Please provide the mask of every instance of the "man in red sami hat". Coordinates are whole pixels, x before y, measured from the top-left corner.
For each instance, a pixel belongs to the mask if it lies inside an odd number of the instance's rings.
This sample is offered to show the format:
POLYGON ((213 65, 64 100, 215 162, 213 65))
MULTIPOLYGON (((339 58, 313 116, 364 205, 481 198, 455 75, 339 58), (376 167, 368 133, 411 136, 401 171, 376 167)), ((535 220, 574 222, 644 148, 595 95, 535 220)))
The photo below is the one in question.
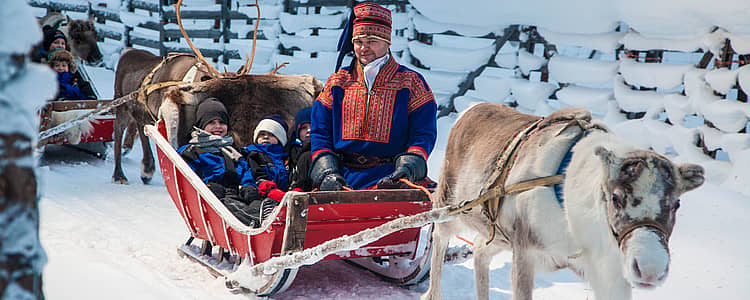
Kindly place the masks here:
POLYGON ((310 175, 314 186, 324 190, 339 190, 346 186, 356 189, 397 186, 400 178, 417 181, 425 178, 427 173, 426 161, 434 146, 436 139, 436 120, 437 106, 432 92, 421 74, 397 63, 389 50, 391 39, 391 10, 374 3, 363 3, 355 6, 339 43, 340 51, 347 52, 346 44, 353 47, 355 58, 350 66, 339 69, 329 77, 323 90, 313 104, 311 136, 312 166, 310 175))

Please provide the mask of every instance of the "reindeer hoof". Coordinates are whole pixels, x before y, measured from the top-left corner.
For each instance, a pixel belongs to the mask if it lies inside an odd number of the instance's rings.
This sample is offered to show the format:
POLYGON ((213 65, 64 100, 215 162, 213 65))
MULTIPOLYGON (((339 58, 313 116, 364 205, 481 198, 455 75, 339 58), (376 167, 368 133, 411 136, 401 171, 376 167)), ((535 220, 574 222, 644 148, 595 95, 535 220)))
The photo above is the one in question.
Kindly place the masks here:
POLYGON ((131 152, 132 148, 123 148, 122 153, 123 158, 125 156, 129 153, 131 152))
POLYGON ((144 184, 149 184, 152 179, 152 177, 147 177, 141 176, 141 179, 144 184))
POLYGON ((127 185, 128 183, 128 182, 127 178, 121 177, 123 178, 114 178, 113 176, 113 183, 127 185))

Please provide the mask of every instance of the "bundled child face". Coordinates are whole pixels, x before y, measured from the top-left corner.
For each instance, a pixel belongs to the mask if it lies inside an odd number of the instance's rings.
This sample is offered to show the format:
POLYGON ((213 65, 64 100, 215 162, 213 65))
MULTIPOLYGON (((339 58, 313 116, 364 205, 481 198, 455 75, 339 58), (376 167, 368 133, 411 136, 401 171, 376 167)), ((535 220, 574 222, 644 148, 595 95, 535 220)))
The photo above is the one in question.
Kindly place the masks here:
POLYGON ((215 135, 223 137, 227 135, 228 133, 228 125, 221 120, 219 119, 214 119, 205 125, 204 130, 212 134, 213 135, 215 135))
POLYGON ((55 49, 66 49, 66 43, 65 39, 61 38, 57 38, 51 43, 49 48, 48 51, 51 51, 55 49))
POLYGON ((301 125, 300 126, 298 131, 299 139, 303 142, 307 142, 310 138, 311 123, 305 123, 301 125))
POLYGON ((52 68, 54 71, 58 73, 69 72, 69 66, 67 62, 65 61, 53 61, 52 63, 51 61, 52 68))
POLYGON ((260 131, 257 137, 256 144, 279 144, 279 140, 271 133, 267 131, 260 131))

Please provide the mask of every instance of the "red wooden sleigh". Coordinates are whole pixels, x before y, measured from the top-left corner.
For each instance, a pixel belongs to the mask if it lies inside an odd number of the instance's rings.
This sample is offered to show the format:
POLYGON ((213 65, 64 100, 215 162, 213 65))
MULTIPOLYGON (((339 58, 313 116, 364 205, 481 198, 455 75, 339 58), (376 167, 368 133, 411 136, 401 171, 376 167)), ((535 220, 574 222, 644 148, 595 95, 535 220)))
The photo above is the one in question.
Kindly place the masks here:
MULTIPOLYGON (((155 126, 146 126, 146 131, 157 147, 157 155, 167 190, 184 221, 191 236, 186 244, 180 248, 180 254, 203 264, 215 275, 225 277, 250 262, 250 266, 265 262, 272 258, 315 247, 327 241, 375 227, 398 218, 429 211, 432 205, 427 195, 419 190, 381 190, 336 192, 288 193, 284 200, 289 205, 276 207, 277 216, 264 221, 260 228, 253 228, 243 224, 212 194, 208 188, 181 158, 165 137, 166 131, 161 121, 155 126), (203 240, 202 246, 193 245, 194 239, 203 240)), ((430 238, 431 225, 420 228, 407 228, 385 236, 358 249, 326 255, 325 260, 342 259, 365 268, 388 280, 401 285, 416 284, 429 274, 430 238)), ((296 274, 297 268, 289 268, 264 277, 263 282, 253 288, 241 287, 242 291, 265 295, 271 295, 283 291, 290 285, 296 274)))
MULTIPOLYGON (((68 139, 67 134, 58 134, 45 139, 40 139, 37 146, 43 146, 49 144, 73 146, 80 150, 94 154, 98 156, 103 156, 106 150, 106 146, 102 143, 94 144, 96 142, 108 142, 113 141, 115 114, 105 114, 93 117, 91 121, 93 128, 91 132, 80 135, 80 141, 74 145, 68 139)), ((109 104, 113 100, 65 100, 63 101, 53 101, 46 104, 39 110, 40 122, 39 131, 42 132, 61 124, 53 124, 53 114, 74 111, 86 111, 98 108, 109 104)))

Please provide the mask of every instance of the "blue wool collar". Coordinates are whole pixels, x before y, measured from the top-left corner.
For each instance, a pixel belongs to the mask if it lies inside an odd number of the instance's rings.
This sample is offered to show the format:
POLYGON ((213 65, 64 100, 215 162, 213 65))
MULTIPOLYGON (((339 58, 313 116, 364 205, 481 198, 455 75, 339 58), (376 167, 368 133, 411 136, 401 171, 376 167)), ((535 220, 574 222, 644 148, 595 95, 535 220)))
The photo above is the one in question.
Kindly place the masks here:
MULTIPOLYGON (((573 152, 573 148, 584 136, 588 135, 588 131, 584 131, 583 133, 578 135, 571 144, 568 150, 562 160, 555 175, 565 174, 570 163, 572 158, 573 152)), ((553 186, 556 198, 561 208, 563 207, 564 198, 563 195, 563 188, 564 180, 562 184, 557 184, 553 186)))

